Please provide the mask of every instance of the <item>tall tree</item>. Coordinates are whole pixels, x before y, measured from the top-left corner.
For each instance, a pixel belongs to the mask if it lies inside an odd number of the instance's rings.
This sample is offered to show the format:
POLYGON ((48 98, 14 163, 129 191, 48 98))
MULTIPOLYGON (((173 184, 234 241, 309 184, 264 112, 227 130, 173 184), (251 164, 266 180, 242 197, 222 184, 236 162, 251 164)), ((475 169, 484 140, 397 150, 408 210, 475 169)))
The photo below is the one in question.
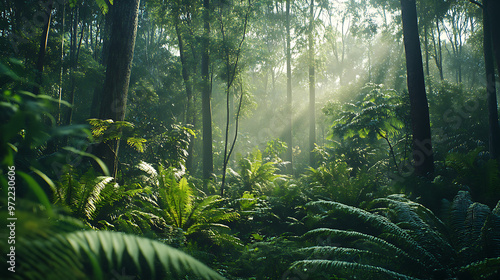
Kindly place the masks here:
MULTIPOLYGON (((182 68, 181 71, 182 76, 186 93, 186 99, 185 122, 193 126, 194 129, 196 120, 195 105, 193 93, 192 73, 190 73, 190 67, 188 61, 188 52, 185 35, 184 27, 181 16, 182 12, 192 16, 192 13, 184 7, 187 10, 182 10, 182 4, 176 1, 172 5, 172 12, 173 22, 177 38, 180 59, 182 68)), ((195 139, 194 135, 190 135, 189 140, 188 155, 186 161, 186 168, 191 172, 193 168, 193 163, 194 141, 195 139)))
POLYGON ((292 93, 291 58, 291 45, 290 22, 290 0, 286 0, 286 17, 285 21, 286 29, 286 55, 287 89, 287 98, 286 102, 285 111, 286 125, 284 135, 285 141, 288 147, 287 148, 286 159, 290 162, 288 166, 288 173, 291 174, 293 173, 293 163, 292 128, 292 93))
POLYGON ((498 71, 500 74, 500 1, 496 0, 484 0, 488 6, 486 10, 488 11, 488 15, 491 26, 491 30, 493 47, 498 71))
POLYGON ((232 99, 230 93, 231 87, 238 73, 238 64, 243 44, 246 37, 246 33, 251 7, 251 1, 249 0, 247 9, 243 17, 242 10, 239 12, 233 11, 220 7, 217 18, 218 18, 220 26, 220 33, 222 37, 222 45, 221 50, 226 70, 224 74, 226 77, 226 86, 225 90, 226 94, 226 121, 223 162, 222 179, 220 193, 222 197, 224 194, 225 186, 226 172, 230 157, 234 149, 238 134, 239 117, 242 105, 243 97, 244 95, 242 83, 240 81, 240 98, 235 121, 235 128, 234 137, 231 145, 229 149, 229 132, 231 117, 231 112, 230 108, 235 106, 230 106, 232 99), (239 40, 238 44, 232 47, 230 41, 235 41, 239 40), (237 27, 242 25, 242 31, 237 27), (236 36, 241 36, 241 39, 240 39, 236 36), (238 19, 243 18, 242 21, 238 19), (226 17, 222 15, 228 15, 226 17), (234 32, 236 34, 230 34, 234 32))
MULTIPOLYGON (((111 119, 115 121, 123 121, 125 118, 126 104, 136 37, 139 6, 140 0, 123 0, 116 1, 112 7, 112 23, 107 62, 106 76, 103 89, 103 94, 100 109, 99 118, 104 119, 111 119)), ((114 176, 116 176, 118 159, 119 141, 113 141, 109 143, 101 143, 96 147, 95 154, 101 156, 103 160, 108 166, 114 176)))
POLYGON ((45 56, 46 52, 49 33, 51 22, 53 6, 53 0, 48 0, 46 6, 46 10, 44 16, 45 21, 43 26, 43 30, 40 42, 38 57, 36 64, 36 81, 35 79, 36 84, 33 89, 33 93, 37 95, 40 93, 40 88, 42 84, 43 78, 43 72, 45 56))
POLYGON ((420 44, 417 21, 416 4, 415 0, 401 0, 403 31, 406 60, 407 74, 407 83, 410 101, 410 113, 413 141, 413 162, 416 174, 422 176, 427 176, 433 173, 434 169, 433 153, 432 149, 429 111, 426 94, 424 78, 422 58, 420 44))
POLYGON ((309 109, 309 166, 314 167, 316 162, 315 160, 314 151, 316 140, 315 102, 315 81, 314 42, 314 0, 311 0, 310 6, 308 38, 309 50, 309 109))
MULTIPOLYGON (((482 8, 483 20, 483 46, 485 63, 485 67, 487 87, 487 101, 489 125, 489 151, 492 158, 498 159, 500 155, 500 132, 496 91, 493 47, 496 39, 497 48, 500 43, 500 39, 494 36, 500 36, 500 26, 496 25, 500 23, 498 20, 499 14, 496 15, 490 12, 495 9, 500 9, 499 1, 483 0, 482 8), (494 32, 493 29, 497 29, 494 32)), ((498 63, 500 63, 500 52, 496 52, 495 55, 498 63)))
POLYGON ((209 45, 210 27, 210 0, 203 0, 203 11, 204 33, 202 40, 202 60, 201 65, 202 87, 202 110, 203 140, 203 179, 210 179, 212 175, 213 171, 212 135, 212 122, 211 99, 211 91, 209 75, 209 51, 210 43, 209 45))

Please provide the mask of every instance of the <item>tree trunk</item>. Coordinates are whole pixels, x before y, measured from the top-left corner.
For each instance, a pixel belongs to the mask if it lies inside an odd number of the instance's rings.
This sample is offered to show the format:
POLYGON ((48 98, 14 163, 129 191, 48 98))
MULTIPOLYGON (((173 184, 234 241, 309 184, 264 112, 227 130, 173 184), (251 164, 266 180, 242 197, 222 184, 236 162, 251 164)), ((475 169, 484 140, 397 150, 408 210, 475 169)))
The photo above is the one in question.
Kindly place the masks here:
POLYGON ((494 54, 496 59, 497 69, 500 74, 500 1, 496 0, 487 0, 487 6, 488 16, 490 24, 491 35, 493 46, 494 54))
POLYGON ((59 81, 58 94, 58 98, 59 102, 58 107, 58 115, 57 124, 60 125, 62 121, 61 103, 62 99, 63 89, 63 85, 64 63, 64 41, 65 43, 64 36, 65 19, 66 11, 66 4, 64 1, 63 6, 62 24, 61 27, 61 47, 60 66, 59 81))
POLYGON ((203 0, 203 7, 204 35, 202 41, 202 63, 201 67, 202 85, 202 114, 203 136, 203 179, 210 179, 213 173, 213 164, 212 141, 212 123, 211 100, 211 92, 209 74, 209 47, 210 25, 210 0, 203 0))
MULTIPOLYGON (((109 45, 110 50, 108 55, 107 64, 106 76, 103 89, 103 93, 99 116, 102 119, 111 119, 115 121, 123 121, 125 117, 126 105, 134 50, 137 28, 138 12, 140 0, 123 0, 115 2, 111 9, 113 9, 111 35, 109 45)), ((97 148, 95 154, 102 157, 103 161, 107 164, 114 177, 116 177, 118 159, 119 141, 111 141, 108 143, 101 143, 97 148)))
POLYGON ((426 73, 425 73, 428 80, 428 92, 432 93, 432 80, 430 76, 429 55, 428 29, 427 23, 425 23, 424 26, 424 39, 425 53, 425 57, 426 65, 425 63, 426 69, 426 73))
POLYGON ((314 0, 311 0, 310 9, 310 21, 308 38, 309 42, 309 106, 309 164, 311 167, 315 167, 316 163, 314 151, 316 140, 315 112, 315 74, 314 51, 314 38, 313 34, 314 30, 314 0))
POLYGON ((49 33, 51 21, 51 17, 53 6, 53 0, 49 0, 47 6, 45 17, 45 21, 41 38, 39 50, 38 57, 36 65, 36 74, 35 85, 33 89, 33 94, 37 95, 40 94, 40 90, 43 80, 43 75, 44 61, 46 52, 49 33))
POLYGON ((442 66, 442 49, 439 24, 439 20, 436 15, 436 19, 437 39, 438 43, 437 41, 438 47, 436 51, 436 46, 434 46, 435 50, 435 57, 436 65, 439 71, 440 79, 442 82, 444 79, 444 78, 442 66))
MULTIPOLYGON (((482 6, 483 14, 483 44, 486 76, 487 88, 486 86, 487 94, 488 117, 489 121, 489 148, 490 156, 495 159, 499 159, 500 147, 500 131, 497 104, 496 89, 495 78, 494 61, 492 48, 492 44, 494 40, 498 41, 498 38, 494 39, 495 35, 499 36, 500 34, 493 35, 492 30, 493 24, 498 16, 499 15, 493 16, 491 13, 491 7, 497 4, 492 3, 497 1, 483 0, 483 8, 482 6)), ((495 53, 498 62, 498 60, 500 53, 495 53)))
MULTIPOLYGON (((84 26, 82 25, 81 35, 78 44, 77 48, 78 25, 79 21, 79 8, 75 7, 74 10, 73 27, 71 39, 72 42, 70 52, 71 50, 70 61, 71 59, 70 72, 70 76, 71 86, 70 90, 69 101, 72 106, 74 105, 75 93, 76 86, 75 73, 77 67, 80 48, 84 33, 84 26)), ((72 123, 73 111, 73 107, 68 107, 65 119, 65 124, 69 125, 72 123)))
MULTIPOLYGON (((177 36, 182 70, 182 77, 184 82, 186 94, 187 101, 186 112, 185 111, 186 116, 185 120, 187 124, 194 125, 195 115, 193 99, 193 92, 192 87, 191 78, 188 72, 188 67, 186 59, 186 52, 184 48, 184 44, 179 25, 178 17, 176 15, 175 24, 175 28, 177 36)), ((186 167, 188 171, 192 172, 193 166, 193 158, 194 140, 194 136, 190 134, 189 138, 188 155, 186 161, 186 167)))
MULTIPOLYGON (((100 32, 101 37, 102 41, 101 51, 99 63, 104 66, 107 66, 107 60, 109 52, 109 48, 113 19, 112 17, 114 9, 111 8, 105 16, 104 25, 98 26, 104 28, 100 32)), ((100 82, 94 89, 90 111, 90 118, 99 118, 101 100, 102 98, 102 94, 103 82, 100 82)), ((97 42, 99 41, 96 36, 95 51, 93 52, 97 53, 97 42)))
POLYGON ((287 97, 285 111, 286 125, 284 135, 285 141, 288 146, 286 156, 286 160, 289 161, 288 169, 288 173, 291 174, 293 173, 293 159, 292 126, 292 97, 291 62, 291 46, 290 23, 290 0, 286 0, 286 60, 287 82, 287 97))
POLYGON ((420 46, 417 21, 417 17, 415 0, 401 0, 402 14, 403 31, 407 71, 407 82, 410 100, 410 112, 413 140, 413 158, 415 171, 417 175, 424 176, 431 176, 434 170, 433 154, 432 150, 429 112, 425 88, 421 50, 420 46))

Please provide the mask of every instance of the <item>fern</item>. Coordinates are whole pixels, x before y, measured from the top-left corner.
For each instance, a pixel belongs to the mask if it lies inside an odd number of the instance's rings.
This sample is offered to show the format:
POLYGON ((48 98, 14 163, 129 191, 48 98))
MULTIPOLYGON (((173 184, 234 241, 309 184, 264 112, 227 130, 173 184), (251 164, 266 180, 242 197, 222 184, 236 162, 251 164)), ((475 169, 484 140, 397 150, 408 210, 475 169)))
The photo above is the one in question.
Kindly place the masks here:
POLYGON ((203 264, 186 254, 159 242, 136 236, 121 233, 105 231, 77 231, 68 233, 60 233, 45 239, 39 238, 19 238, 18 253, 18 267, 13 279, 111 279, 113 274, 123 272, 131 276, 139 276, 144 279, 181 279, 184 275, 193 274, 203 279, 225 279, 203 264))
POLYGON ((241 246, 240 240, 230 234, 230 230, 228 226, 223 224, 239 218, 239 214, 231 209, 224 208, 218 206, 225 201, 216 195, 204 197, 196 197, 194 190, 194 186, 184 177, 179 179, 174 168, 170 167, 166 169, 160 164, 157 171, 148 164, 143 162, 138 166, 148 174, 144 181, 153 185, 153 193, 150 198, 155 206, 149 209, 157 216, 162 218, 166 224, 170 225, 176 228, 182 229, 186 236, 189 237, 201 234, 209 240, 212 244, 221 245, 220 244, 241 246))
MULTIPOLYGON (((336 276, 353 279, 447 279, 454 276, 460 269, 458 259, 465 256, 456 252, 448 237, 446 225, 427 208, 400 195, 392 195, 385 198, 376 199, 367 206, 373 213, 354 207, 331 201, 315 201, 307 204, 312 220, 321 227, 309 231, 302 236, 307 245, 299 251, 307 257, 295 262, 291 268, 310 276, 316 271, 336 276)), ((470 204, 469 212, 464 213, 460 224, 459 213, 460 205, 468 205, 468 193, 461 193, 454 202, 455 222, 457 229, 463 228, 466 223, 471 232, 468 236, 471 246, 480 245, 483 240, 492 240, 485 235, 494 236, 494 231, 485 231, 487 221, 494 221, 486 206, 478 204, 470 204)))
POLYGON ((308 203, 308 206, 312 206, 316 207, 321 206, 326 208, 329 216, 341 215, 356 219, 358 227, 363 228, 368 231, 374 232, 375 235, 381 235, 383 234, 390 238, 393 243, 402 248, 416 254, 421 258, 423 262, 432 267, 438 264, 436 258, 423 248, 405 231, 385 218, 379 215, 373 214, 364 210, 354 207, 335 202, 327 201, 317 201, 315 202, 308 203))
POLYGON ((99 142, 107 142, 113 140, 118 140, 122 139, 126 140, 127 144, 139 152, 144 152, 144 143, 147 141, 143 138, 137 137, 132 123, 124 121, 114 121, 110 119, 106 120, 98 119, 87 119, 92 128, 91 129, 92 136, 99 142))
POLYGON ((239 192, 236 196, 241 196, 244 191, 259 193, 264 193, 269 190, 269 187, 272 186, 274 181, 281 178, 285 178, 285 175, 275 174, 279 170, 276 166, 276 162, 272 161, 265 162, 262 157, 262 153, 259 149, 255 149, 245 158, 238 159, 238 164, 241 171, 238 173, 231 169, 227 169, 232 177, 230 178, 234 185, 238 187, 239 192))
POLYGON ((443 268, 445 262, 452 262, 457 258, 454 250, 450 244, 449 238, 442 233, 446 231, 445 226, 431 211, 420 204, 411 201, 403 197, 395 195, 392 195, 387 198, 377 199, 372 202, 372 207, 383 205, 387 208, 375 208, 380 213, 384 213, 390 217, 391 221, 401 228, 407 231, 410 236, 423 248, 437 258, 443 268))
POLYGON ((465 191, 460 191, 455 197, 451 204, 450 215, 450 226, 452 230, 456 233, 454 236, 454 242, 459 250, 466 246, 466 242, 467 230, 464 223, 467 217, 467 212, 469 208, 472 204, 472 200, 469 192, 465 191))
POLYGON ((468 279, 480 280, 481 279, 498 279, 498 276, 500 276, 500 257, 495 258, 491 258, 485 259, 481 261, 475 262, 461 268, 459 273, 467 275, 468 279))
POLYGON ((478 203, 474 203, 469 206, 466 217, 464 221, 464 227, 465 231, 462 232, 463 236, 459 237, 465 242, 461 245, 461 249, 458 254, 463 254, 462 258, 466 263, 470 263, 478 260, 483 258, 482 253, 482 241, 480 237, 483 227, 486 221, 490 215, 491 211, 488 206, 478 203))
POLYGON ((485 251, 486 256, 491 258, 494 257, 500 257, 500 216, 498 212, 498 204, 497 207, 493 210, 491 215, 487 218, 482 229, 481 236, 485 243, 484 245, 486 250, 485 251))
POLYGON ((302 273, 300 274, 309 276, 312 275, 326 272, 342 277, 351 277, 356 274, 361 279, 373 279, 416 280, 419 278, 415 278, 386 269, 380 267, 343 261, 319 260, 304 260, 296 262, 292 265, 291 270, 298 270, 302 273))
MULTIPOLYGON (((420 272, 427 271, 428 269, 425 264, 418 259, 411 256, 403 250, 381 238, 376 237, 371 235, 358 232, 324 228, 320 228, 309 231, 303 237, 310 240, 313 236, 317 240, 321 240, 323 244, 326 240, 327 245, 332 245, 336 244, 341 245, 347 248, 362 250, 375 254, 387 256, 391 256, 392 261, 400 264, 407 263, 412 263, 415 270, 420 272)), ((316 247, 305 247, 306 251, 316 247)), ((335 255, 330 249, 330 254, 335 255)), ((335 247, 335 250, 340 250, 335 247)))

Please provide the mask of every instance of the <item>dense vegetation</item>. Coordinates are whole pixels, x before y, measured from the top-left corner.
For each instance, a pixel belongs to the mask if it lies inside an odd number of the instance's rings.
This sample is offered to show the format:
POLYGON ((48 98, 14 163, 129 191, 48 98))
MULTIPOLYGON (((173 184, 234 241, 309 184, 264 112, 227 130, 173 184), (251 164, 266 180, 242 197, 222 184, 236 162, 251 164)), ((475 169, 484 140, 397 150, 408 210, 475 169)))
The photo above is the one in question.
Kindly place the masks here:
POLYGON ((500 63, 500 2, 496 0, 409 0, 393 1, 371 0, 147 0, 26 0, 0 2, 0 155, 1 219, 6 222, 0 240, 2 275, 9 279, 242 279, 500 279, 500 134, 496 85, 500 63))

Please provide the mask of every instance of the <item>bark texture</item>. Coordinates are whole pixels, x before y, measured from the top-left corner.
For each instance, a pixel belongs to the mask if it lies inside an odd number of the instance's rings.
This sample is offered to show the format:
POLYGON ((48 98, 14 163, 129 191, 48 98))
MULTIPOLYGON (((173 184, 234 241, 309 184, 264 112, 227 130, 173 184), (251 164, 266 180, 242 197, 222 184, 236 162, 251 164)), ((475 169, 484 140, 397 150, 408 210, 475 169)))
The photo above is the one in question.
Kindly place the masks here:
POLYGON ((422 58, 419 37, 417 21, 416 5, 415 0, 401 0, 403 31, 407 72, 407 83, 410 100, 410 112, 413 140, 413 162, 416 174, 422 176, 431 176, 434 170, 433 152, 432 149, 430 123, 428 106, 425 87, 422 58))

